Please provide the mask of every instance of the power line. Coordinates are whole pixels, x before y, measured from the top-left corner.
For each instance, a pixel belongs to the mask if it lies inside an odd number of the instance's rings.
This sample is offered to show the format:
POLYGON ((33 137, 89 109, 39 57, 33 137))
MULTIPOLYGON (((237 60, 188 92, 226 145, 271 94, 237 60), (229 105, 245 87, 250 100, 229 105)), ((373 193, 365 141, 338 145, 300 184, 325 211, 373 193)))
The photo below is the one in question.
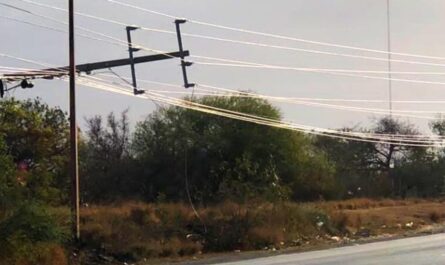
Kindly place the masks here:
MULTIPOLYGON (((423 84, 428 84, 441 85, 445 84, 445 83, 441 82, 437 82, 424 80, 418 80, 404 79, 396 78, 398 79, 371 76, 351 74, 345 73, 340 73, 321 71, 311 71, 314 72, 335 75, 351 77, 363 78, 368 79, 382 80, 403 82, 423 84)), ((274 66, 249 62, 212 57, 204 56, 193 55, 192 57, 204 59, 215 60, 225 62, 232 62, 238 64, 245 64, 256 65, 258 69, 259 67, 265 68, 267 67, 271 69, 275 69, 285 67, 283 66, 274 66)), ((100 18, 94 16, 88 15, 81 13, 75 13, 77 14, 86 16, 91 18, 98 19, 102 20, 106 22, 117 23, 122 25, 126 24, 111 20, 100 18)), ((27 0, 19 0, 29 3, 37 4, 37 5, 62 11, 66 12, 66 10, 42 4, 27 0)), ((155 52, 162 54, 166 54, 166 52, 149 48, 139 45, 138 44, 138 48, 148 51, 155 52)), ((288 70, 292 68, 294 70, 298 70, 294 67, 288 67, 288 70)), ((110 38, 116 39, 123 42, 123 41, 113 37, 110 38)), ((104 35, 110 37, 110 36, 103 34, 99 33, 99 34, 104 35)), ((88 30, 93 33, 97 33, 93 31, 88 30)))
MULTIPOLYGON (((341 53, 337 52, 330 52, 311 49, 307 49, 292 47, 278 45, 274 45, 256 42, 252 42, 232 39, 209 36, 197 34, 183 33, 184 37, 191 37, 230 43, 269 48, 284 50, 309 53, 323 55, 337 56, 341 57, 361 59, 378 61, 382 61, 386 62, 389 59, 376 57, 358 55, 341 53)), ((425 62, 396 59, 391 58, 390 62, 409 64, 416 65, 433 66, 437 66, 444 67, 445 64, 435 63, 429 63, 425 62)), ((158 32, 163 33, 171 33, 164 30, 144 28, 140 28, 143 30, 158 32)))
MULTIPOLYGON (((289 103, 293 104, 309 106, 316 107, 329 108, 338 110, 362 112, 375 114, 382 115, 387 115, 389 114, 387 109, 368 108, 331 104, 321 103, 303 99, 283 97, 269 96, 256 93, 245 92, 237 91, 233 90, 230 94, 224 93, 223 94, 215 92, 213 93, 196 93, 196 95, 204 95, 222 97, 246 97, 270 100, 270 101, 275 102, 289 103)), ((435 111, 431 111, 401 110, 394 110, 395 116, 412 118, 436 120, 437 118, 430 116, 409 115, 412 113, 415 114, 445 114, 445 111, 439 110, 435 111)), ((164 94, 189 94, 188 92, 176 91, 169 91, 149 90, 151 91, 164 94)), ((200 87, 212 88, 218 90, 223 90, 223 89, 213 86, 197 84, 200 87)), ((109 77, 109 75, 100 75, 103 76, 109 77)), ((127 79, 123 79, 127 82, 127 79)))
MULTIPOLYGON (((296 67, 291 67, 272 65, 257 63, 242 61, 237 60, 225 59, 214 57, 194 55, 189 56, 193 58, 203 59, 233 63, 234 64, 228 67, 242 67, 243 63, 247 68, 256 68, 275 69, 284 68, 280 70, 298 70, 294 68, 296 67)), ((400 82, 413 83, 422 84, 445 85, 445 82, 440 82, 424 80, 419 80, 396 78, 380 77, 376 76, 362 75, 346 73, 332 72, 312 71, 327 74, 341 76, 354 77, 367 79, 384 80, 390 80, 400 82)), ((202 63, 203 62, 198 62, 197 64, 202 63)), ((223 63, 219 65, 224 66, 223 63)), ((207 64, 210 65, 210 63, 207 64)))
MULTIPOLYGON (((335 102, 365 103, 387 103, 387 100, 379 99, 358 99, 336 98, 324 98, 302 97, 285 97, 291 99, 307 101, 335 102)), ((214 89, 222 90, 224 94, 220 95, 235 96, 249 96, 249 90, 238 90, 218 87, 201 84, 197 84, 196 90, 201 91, 215 93, 219 93, 214 91, 214 89), (202 89, 203 87, 211 88, 213 89, 202 89)), ((394 100, 393 103, 402 104, 445 104, 445 100, 394 100)), ((170 87, 183 89, 183 86, 168 83, 142 79, 138 79, 138 82, 158 85, 170 87)), ((100 73, 102 74, 98 74, 105 77, 114 77, 113 75, 109 75, 100 73)), ((128 81, 131 78, 127 77, 121 77, 128 81)), ((183 93, 187 94, 190 92, 185 92, 183 93)))
MULTIPOLYGON (((341 106, 316 103, 299 101, 293 101, 305 105, 303 104, 310 105, 316 105, 320 106, 327 107, 342 109, 346 109, 353 110, 361 112, 371 112, 377 114, 387 114, 377 109, 353 108, 355 107, 341 106)), ((23 61, 27 62, 31 62, 35 64, 47 66, 51 66, 50 65, 41 63, 36 61, 26 59, 18 57, 8 55, 8 57, 17 59, 23 61)), ((289 99, 276 97, 259 96, 257 95, 255 96, 260 97, 268 99, 285 101, 289 102, 289 99)), ((423 118, 432 119, 432 118, 424 116, 420 116, 401 114, 398 113, 395 115, 400 116, 404 116, 416 118, 423 118)), ((216 87, 206 86, 210 88, 214 88, 216 87)), ((4 54, 0 54, 0 56, 2 55, 4 54)))
MULTIPOLYGON (((354 46, 331 43, 304 39, 287 36, 256 31, 233 27, 226 26, 202 21, 186 18, 182 18, 164 13, 148 9, 138 6, 129 4, 114 0, 105 0, 108 2, 131 8, 152 14, 158 15, 174 19, 185 19, 191 23, 222 29, 227 30, 256 35, 274 38, 287 40, 306 43, 319 45, 340 48, 362 51, 378 53, 384 54, 388 54, 413 57, 428 59, 445 60, 445 57, 432 56, 415 54, 410 53, 392 52, 385 51, 354 46)), ((28 0, 19 0, 22 1, 28 2, 28 0)))
MULTIPOLYGON (((343 69, 316 68, 296 67, 281 66, 275 65, 259 64, 251 62, 245 62, 245 64, 238 64, 232 63, 234 64, 222 63, 214 63, 194 61, 195 64, 214 66, 226 66, 230 67, 251 68, 269 69, 284 70, 291 70, 313 72, 317 72, 340 73, 354 73, 377 74, 385 74, 385 75, 389 74, 410 75, 445 75, 445 72, 426 72, 404 71, 400 71, 394 72, 374 70, 365 70, 343 69)), ((391 80, 393 78, 387 78, 391 80)))
MULTIPOLYGON (((255 65, 257 67, 267 67, 276 69, 279 68, 284 68, 286 67, 270 65, 259 64, 251 62, 247 62, 243 61, 226 59, 212 57, 200 56, 191 56, 198 58, 211 60, 215 60, 227 62, 233 62, 237 64, 255 65)), ((421 80, 399 79, 391 79, 396 81, 413 83, 430 84, 444 85, 445 83, 441 82, 437 82, 421 80)), ((341 73, 334 73, 332 74, 340 75, 357 77, 373 79, 388 80, 388 78, 386 78, 371 76, 358 75, 341 73)), ((156 52, 163 54, 165 54, 165 52, 151 49, 148 50, 156 52)), ((143 49, 147 49, 146 47, 142 47, 143 49)), ((294 69, 289 67, 288 69, 294 69)), ((3 55, 1 54, 0 54, 1 57, 3 55)), ((33 63, 35 62, 30 62, 33 63)))
MULTIPOLYGON (((420 80, 398 79, 391 79, 378 77, 357 75, 334 73, 339 71, 335 69, 331 69, 317 70, 306 69, 293 67, 277 66, 261 64, 249 62, 212 57, 194 55, 193 57, 204 59, 214 60, 226 62, 233 62, 238 64, 242 64, 251 65, 250 68, 265 68, 272 69, 293 70, 299 70, 304 71, 324 73, 328 73, 345 76, 358 77, 369 79, 392 80, 396 81, 405 82, 427 84, 438 84, 442 85, 442 82, 436 82, 420 80)), ((105 37, 117 40, 119 42, 111 42, 107 40, 92 37, 83 35, 84 37, 100 41, 103 41, 119 45, 124 46, 123 41, 105 34, 100 33, 84 28, 80 28, 83 30, 87 30, 88 32, 101 35, 105 37)), ((444 73, 439 72, 398 72, 401 74, 421 74, 440 75, 444 73)), ((165 52, 153 49, 138 45, 141 49, 162 54, 166 54, 165 52)), ((358 72, 360 70, 341 70, 346 71, 358 72)), ((198 62, 202 64, 212 65, 211 63, 198 62)), ((242 65, 234 65, 229 66, 240 67, 242 65)), ((369 71, 368 72, 375 73, 377 71, 369 71)), ((224 64, 219 64, 220 66, 224 66, 224 64)), ((368 71, 360 71, 362 72, 366 72, 368 71)), ((380 72, 383 73, 383 71, 380 72)))
MULTIPOLYGON (((32 26, 37 27, 44 29, 62 33, 67 34, 68 34, 68 31, 66 30, 48 26, 37 23, 9 17, 0 15, 0 18, 32 26)), ((76 35, 80 37, 92 40, 109 43, 110 44, 122 46, 124 45, 119 42, 107 40, 108 39, 103 39, 91 36, 76 32, 76 35)), ((80 27, 75 26, 77 27, 76 28, 87 31, 87 29, 80 27)), ((98 32, 94 32, 95 34, 104 35, 106 34, 101 34, 98 32)), ((61 22, 59 22, 63 24, 65 23, 61 22)))
MULTIPOLYGON (((397 135, 391 134, 376 134, 351 132, 346 132, 340 131, 342 135, 343 134, 353 135, 357 135, 364 136, 362 135, 370 136, 374 135, 383 136, 388 136, 385 139, 388 137, 393 140, 397 138, 403 137, 405 139, 409 139, 406 141, 410 142, 414 141, 410 139, 420 138, 424 138, 428 140, 425 141, 430 141, 431 136, 417 135, 405 135, 395 134, 397 135)), ((95 77, 89 77, 86 79, 94 79, 93 83, 94 81, 96 84, 98 79, 100 81, 102 85, 106 85, 111 86, 108 84, 105 83, 107 82, 102 79, 95 77)), ((161 94, 150 92, 151 95, 149 95, 150 99, 154 99, 152 95, 161 95, 161 94)), ((246 116, 251 116, 253 115, 242 113, 240 113, 241 115, 246 116)), ((327 129, 323 129, 332 132, 340 132, 327 129)), ((311 128, 313 131, 313 127, 306 126, 304 127, 311 128)), ((442 138, 436 136, 433 138, 442 138)), ((122 88, 117 87, 118 89, 122 90, 122 88)), ((115 84, 112 87, 116 88, 115 84)), ((129 91, 127 90, 123 89, 125 91, 129 91)), ((264 118, 260 117, 262 119, 266 119, 264 118)), ((267 119, 265 120, 271 120, 269 119, 265 118, 267 119)), ((173 85, 171 86, 175 86, 177 85, 173 85)))
MULTIPOLYGON (((398 137, 417 138, 421 137, 425 138, 429 138, 429 136, 424 136, 418 135, 418 137, 414 135, 404 135, 396 134, 398 135, 392 134, 371 134, 374 135, 384 136, 393 137, 398 137)), ((100 82, 103 84, 107 84, 107 81, 99 78, 95 78, 87 77, 90 79, 94 79, 95 82, 99 81, 100 82)), ((344 134, 351 134, 351 133, 355 135, 355 134, 362 135, 370 135, 369 133, 365 133, 359 132, 361 133, 351 132, 341 132, 344 134)), ((150 91, 151 95, 162 95, 148 89, 147 91, 150 91)), ((240 113, 241 115, 248 116, 252 116, 252 115, 244 113, 240 113)), ((271 120, 266 118, 260 117, 263 119, 269 120, 270 121, 271 120)), ((332 131, 334 130, 325 129, 325 130, 332 131)), ((117 86, 113 85, 111 86, 115 87, 117 86)), ((211 107, 211 106, 209 107, 214 108, 216 107, 211 107)), ((224 109, 220 109, 218 110, 222 110, 224 109)), ((288 122, 286 123, 290 123, 292 122, 288 122)), ((337 132, 339 131, 335 131, 333 132, 337 132)), ((227 111, 229 110, 224 110, 227 111)))
MULTIPOLYGON (((367 142, 412 146, 435 147, 443 143, 442 142, 431 139, 425 140, 399 139, 396 134, 392 137, 380 137, 368 136, 372 134, 355 133, 331 130, 282 122, 275 120, 248 114, 213 107, 200 104, 195 102, 162 96, 162 95, 150 92, 149 95, 140 95, 137 97, 145 98, 149 97, 149 98, 177 106, 216 115, 234 119, 246 121, 278 128, 288 129, 318 135, 322 135, 334 138, 367 142)), ((105 90, 129 95, 133 95, 129 92, 106 84, 93 84, 87 82, 83 85, 91 86, 105 90)))
MULTIPOLYGON (((75 26, 75 28, 80 30, 104 37, 112 40, 112 41, 89 36, 76 32, 76 35, 87 38, 91 39, 110 43, 116 45, 121 45, 119 46, 127 45, 126 41, 104 34, 100 32, 94 31, 84 27, 79 26, 75 26)), ((17 22, 26 24, 42 28, 49 30, 61 32, 68 33, 68 30, 60 29, 36 23, 37 22, 30 22, 23 20, 15 18, 11 18, 6 16, 1 16, 5 19, 11 20, 17 22)), ((17 9, 26 13, 26 14, 34 16, 44 20, 47 20, 55 23, 62 24, 68 27, 68 23, 55 18, 53 18, 47 15, 43 15, 23 9, 19 8, 17 9)), ((51 8, 62 11, 67 12, 67 10, 54 7, 51 8)), ((13 7, 15 6, 7 5, 13 7)))
MULTIPOLYGON (((365 56, 351 54, 347 54, 335 52, 330 52, 308 49, 303 49, 299 48, 275 45, 266 44, 257 42, 250 42, 216 37, 197 34, 186 33, 182 33, 183 36, 189 37, 200 38, 210 40, 221 41, 240 44, 271 48, 311 53, 345 57, 388 62, 388 59, 384 58, 365 56)), ((122 26, 127 26, 128 24, 119 21, 108 19, 101 17, 91 15, 84 13, 76 12, 77 15, 100 21, 114 24, 122 26)), ((391 62, 404 63, 409 64, 431 66, 436 66, 445 67, 445 64, 403 60, 395 59, 391 59, 391 62)), ((48 8, 60 11, 67 12, 65 9, 47 5, 27 0, 18 0, 24 2, 46 8, 48 8)), ((140 26, 139 28, 142 30, 161 33, 172 34, 172 35, 177 34, 173 31, 140 26)), ((126 44, 127 43, 116 38, 110 37, 116 40, 122 42, 126 44)), ((35 16, 35 12, 29 13, 35 16)), ((83 28, 79 28, 83 30, 88 30, 83 28)), ((96 35, 101 33, 95 32, 96 35)), ((58 20, 51 19, 56 22, 58 20)))

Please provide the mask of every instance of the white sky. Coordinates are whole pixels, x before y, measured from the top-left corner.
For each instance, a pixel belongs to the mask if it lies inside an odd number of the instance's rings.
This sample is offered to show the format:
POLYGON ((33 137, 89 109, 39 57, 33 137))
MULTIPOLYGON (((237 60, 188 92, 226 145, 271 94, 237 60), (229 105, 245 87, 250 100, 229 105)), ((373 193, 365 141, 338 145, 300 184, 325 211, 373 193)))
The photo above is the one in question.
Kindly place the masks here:
MULTIPOLYGON (((386 0, 187 0, 120 0, 124 2, 179 16, 219 24, 319 41, 386 50, 386 0)), ((295 97, 388 99, 388 81, 288 71, 232 68, 194 65, 188 69, 190 82, 254 91, 270 95, 295 97)), ((445 15, 445 0, 391 0, 393 51, 445 57, 445 15)), ((387 71, 387 63, 331 56, 285 51, 188 38, 184 37, 184 45, 192 54, 298 67, 354 69, 387 71)), ((68 65, 67 35, 21 24, 0 18, 0 52, 55 65, 68 65)), ((78 86, 78 110, 79 122, 83 125, 83 117, 121 111, 129 107, 132 123, 141 120, 156 108, 152 102, 78 86)), ((364 113, 291 105, 279 105, 286 119, 313 126, 332 127, 352 126, 358 123, 366 124, 374 116, 364 113)), ((174 30, 173 20, 112 4, 105 0, 75 0, 77 11, 147 27, 174 30)), ((215 29, 189 23, 182 26, 183 32, 200 34, 302 48, 323 50, 379 57, 384 55, 330 48, 262 37, 215 29)), ((124 58, 128 56, 126 48, 77 37, 77 63, 124 58)), ((37 81, 34 90, 17 90, 12 94, 19 98, 42 98, 45 102, 68 109, 68 84, 61 81, 37 81)), ((445 86, 393 82, 393 100, 445 100, 445 86)), ((182 78, 178 60, 166 61, 136 66, 138 78, 181 84, 182 78)), ((177 51, 176 36, 143 31, 133 32, 134 42, 160 50, 177 51)), ((125 28, 77 16, 76 24, 125 40, 125 28)), ((37 13, 67 21, 66 13, 38 7, 15 0, 0 0, 0 3, 11 4, 37 13)), ((0 5, 0 15, 36 22, 62 28, 59 24, 46 21, 0 5)), ((443 71, 443 67, 433 67, 393 63, 393 71, 443 71)), ((418 105, 394 104, 394 109, 445 110, 443 105, 418 105)), ((35 67, 31 65, 0 57, 0 66, 35 67)), ((425 76, 398 76, 396 77, 437 81, 445 81, 445 77, 425 76)), ((67 0, 34 0, 38 2, 66 8, 67 0)), ((426 129, 428 121, 410 118, 411 121, 426 129)), ((387 108, 387 104, 362 104, 353 106, 387 108)), ((117 70, 121 75, 130 76, 129 67, 117 70)), ((439 60, 422 60, 428 62, 445 63, 439 60)), ((395 56, 395 59, 420 60, 395 56)), ((146 88, 159 88, 152 85, 146 88)))

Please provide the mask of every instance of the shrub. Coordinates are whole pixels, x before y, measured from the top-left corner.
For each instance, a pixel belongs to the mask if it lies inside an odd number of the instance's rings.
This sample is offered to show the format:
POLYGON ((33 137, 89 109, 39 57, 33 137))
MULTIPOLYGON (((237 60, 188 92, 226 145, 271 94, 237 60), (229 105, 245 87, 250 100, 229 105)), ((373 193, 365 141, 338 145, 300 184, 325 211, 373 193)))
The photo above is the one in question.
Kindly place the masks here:
POLYGON ((56 264, 50 262, 54 259, 59 260, 62 265, 67 261, 63 250, 60 245, 65 241, 67 237, 63 230, 59 228, 52 216, 42 206, 32 203, 28 203, 20 207, 0 223, 0 261, 9 264, 56 264))
POLYGON ((339 212, 333 212, 330 214, 330 218, 333 226, 334 226, 336 230, 340 231, 342 233, 347 233, 347 227, 350 222, 350 217, 343 212, 341 211, 339 212))
POLYGON ((437 223, 439 222, 441 217, 439 213, 437 211, 433 211, 429 213, 429 218, 432 222, 437 223))

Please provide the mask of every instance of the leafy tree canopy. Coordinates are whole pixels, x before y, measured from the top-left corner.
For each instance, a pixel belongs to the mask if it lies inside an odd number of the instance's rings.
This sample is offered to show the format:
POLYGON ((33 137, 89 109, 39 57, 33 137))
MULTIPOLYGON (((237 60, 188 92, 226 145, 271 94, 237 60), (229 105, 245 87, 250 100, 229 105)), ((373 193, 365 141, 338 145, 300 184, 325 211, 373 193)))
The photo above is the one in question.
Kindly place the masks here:
POLYGON ((0 135, 3 135, 6 147, 6 152, 12 159, 16 167, 20 174, 20 182, 26 186, 29 197, 42 199, 48 201, 56 199, 64 193, 58 193, 57 187, 58 183, 66 182, 66 171, 68 148, 68 120, 66 114, 58 108, 52 108, 45 104, 41 103, 39 99, 23 101, 19 101, 12 98, 0 101, 0 135))
MULTIPOLYGON (((144 167, 143 177, 145 182, 144 193, 152 200, 161 193, 169 198, 186 199, 190 193, 197 201, 214 201, 228 199, 239 200, 257 198, 273 199, 295 197, 305 194, 315 197, 326 194, 332 185, 331 167, 320 153, 313 148, 310 139, 301 134, 281 129, 273 128, 183 109, 178 107, 169 107, 160 109, 137 125, 133 145, 137 158, 144 167)), ((259 99, 232 97, 228 98, 214 97, 205 97, 197 100, 198 103, 273 119, 281 119, 280 112, 267 101, 259 99)))

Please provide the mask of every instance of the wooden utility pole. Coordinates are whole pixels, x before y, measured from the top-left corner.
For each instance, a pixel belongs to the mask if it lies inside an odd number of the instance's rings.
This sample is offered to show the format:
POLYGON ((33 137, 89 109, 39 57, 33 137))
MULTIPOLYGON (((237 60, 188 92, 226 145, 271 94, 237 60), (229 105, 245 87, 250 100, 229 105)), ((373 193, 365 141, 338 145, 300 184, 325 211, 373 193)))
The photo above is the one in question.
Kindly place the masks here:
POLYGON ((76 84, 75 79, 77 74, 83 73, 90 74, 92 71, 130 65, 132 70, 132 76, 135 95, 143 94, 144 90, 138 90, 137 87, 135 71, 135 64, 165 60, 176 58, 181 58, 181 64, 186 89, 195 85, 188 83, 186 68, 192 64, 185 61, 185 57, 190 55, 189 51, 183 50, 182 41, 178 25, 186 22, 181 20, 175 21, 176 25, 180 50, 175 52, 164 53, 137 57, 133 57, 133 52, 140 50, 134 47, 131 41, 130 31, 137 29, 132 26, 127 27, 129 51, 130 51, 130 58, 96 62, 76 65, 75 60, 75 51, 74 0, 69 0, 69 66, 14 73, 4 74, 4 76, 0 81, 0 98, 5 91, 4 84, 14 82, 20 82, 21 88, 30 88, 34 86, 27 80, 40 78, 45 79, 51 79, 58 77, 66 76, 68 70, 69 78, 69 87, 70 134, 70 169, 69 167, 71 186, 72 233, 74 241, 78 243, 80 239, 80 197, 78 159, 78 134, 76 118, 76 84), (50 74, 47 72, 55 72, 50 74))
POLYGON ((79 186, 78 156, 78 140, 77 133, 76 110, 76 91, 75 80, 76 76, 75 53, 75 43, 74 20, 74 0, 69 0, 69 55, 70 97, 70 174, 72 185, 71 203, 72 211, 72 223, 73 237, 75 241, 79 241, 80 237, 80 209, 79 186))

